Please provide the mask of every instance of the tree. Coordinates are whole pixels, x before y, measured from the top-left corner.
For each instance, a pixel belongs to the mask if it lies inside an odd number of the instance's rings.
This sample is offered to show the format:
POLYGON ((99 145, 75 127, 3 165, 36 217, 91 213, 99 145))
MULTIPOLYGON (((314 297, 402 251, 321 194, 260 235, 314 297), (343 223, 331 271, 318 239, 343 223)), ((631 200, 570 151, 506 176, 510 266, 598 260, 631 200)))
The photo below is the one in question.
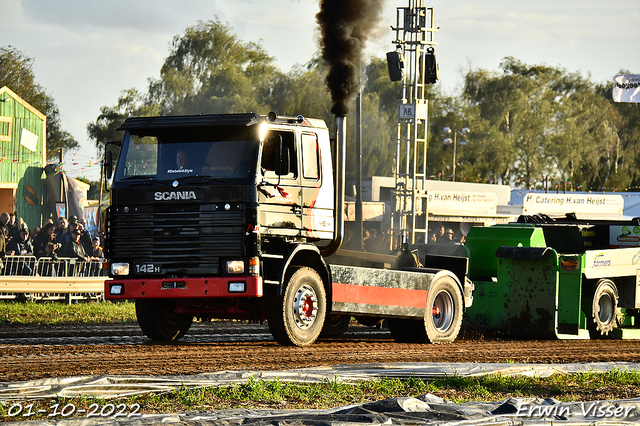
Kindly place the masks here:
POLYGON ((150 80, 147 92, 143 93, 134 88, 123 91, 116 106, 103 106, 97 120, 86 127, 100 153, 107 142, 121 139, 122 135, 117 135, 116 128, 127 118, 133 116, 202 114, 207 113, 229 113, 266 110, 270 99, 271 86, 281 75, 275 65, 273 58, 269 57, 258 44, 241 42, 228 26, 216 19, 188 27, 183 35, 173 38, 172 48, 161 69, 159 78, 150 80))
POLYGON ((273 58, 268 55, 260 45, 252 42, 244 43, 233 33, 231 27, 215 19, 187 28, 184 35, 174 37, 170 53, 162 67, 159 79, 151 81, 149 88, 149 102, 162 106, 161 113, 174 115, 200 113, 224 113, 255 111, 264 107, 269 97, 272 83, 280 74, 273 58))
POLYGON ((134 116, 151 116, 160 114, 160 106, 147 103, 144 98, 137 90, 132 88, 121 93, 116 106, 110 107, 105 106, 101 107, 101 113, 94 123, 87 124, 87 131, 90 138, 93 139, 100 156, 102 158, 106 143, 114 141, 120 141, 122 138, 122 132, 116 131, 117 128, 126 118, 134 116))
POLYGON ((28 57, 18 50, 10 46, 0 47, 0 87, 7 86, 27 102, 46 116, 47 157, 52 158, 56 157, 58 149, 73 150, 80 146, 71 134, 61 128, 60 114, 53 98, 47 94, 43 87, 36 83, 33 71, 33 58, 28 57))

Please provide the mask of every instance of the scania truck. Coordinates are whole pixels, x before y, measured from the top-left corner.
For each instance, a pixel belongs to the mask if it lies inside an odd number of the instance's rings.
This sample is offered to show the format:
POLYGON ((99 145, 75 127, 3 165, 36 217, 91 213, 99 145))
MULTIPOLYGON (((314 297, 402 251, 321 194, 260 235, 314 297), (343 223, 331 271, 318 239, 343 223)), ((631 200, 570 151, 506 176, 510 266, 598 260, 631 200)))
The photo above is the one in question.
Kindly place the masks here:
POLYGON ((105 282, 105 299, 135 301, 138 324, 149 339, 168 341, 183 337, 195 319, 239 319, 267 322, 274 339, 282 345, 310 345, 321 335, 339 335, 354 317, 367 324, 385 318, 396 341, 444 343, 454 341, 460 329, 464 310, 471 305, 473 284, 466 276, 467 258, 451 256, 444 261, 448 268, 421 267, 408 252, 399 257, 339 250, 343 238, 345 203, 345 140, 346 116, 335 116, 335 142, 332 150, 329 128, 323 120, 301 117, 279 117, 273 111, 265 116, 251 113, 127 118, 119 128, 125 132, 117 162, 109 149, 105 154, 105 171, 112 179, 110 206, 106 215, 106 254, 110 264, 110 279, 105 282))

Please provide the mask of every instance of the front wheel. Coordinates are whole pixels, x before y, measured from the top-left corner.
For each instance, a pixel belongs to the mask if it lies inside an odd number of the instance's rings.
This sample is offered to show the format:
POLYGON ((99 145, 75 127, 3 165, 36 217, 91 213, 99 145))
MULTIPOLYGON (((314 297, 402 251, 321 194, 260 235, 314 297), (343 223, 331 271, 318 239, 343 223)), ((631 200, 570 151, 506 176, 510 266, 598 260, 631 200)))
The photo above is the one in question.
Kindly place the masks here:
POLYGON ((193 316, 175 313, 176 305, 175 301, 169 300, 136 300, 135 306, 137 318, 140 328, 147 337, 153 340, 166 341, 174 341, 183 337, 189 329, 193 320, 193 316))
POLYGON ((618 303, 618 292, 614 283, 608 279, 601 279, 597 284, 591 302, 591 320, 587 320, 591 338, 596 338, 605 336, 615 328, 617 327, 618 303))
POLYGON ((316 272, 309 268, 300 268, 290 277, 282 294, 274 298, 268 307, 268 326, 275 340, 282 345, 306 346, 311 344, 318 338, 323 327, 326 315, 326 293, 322 280, 316 272))

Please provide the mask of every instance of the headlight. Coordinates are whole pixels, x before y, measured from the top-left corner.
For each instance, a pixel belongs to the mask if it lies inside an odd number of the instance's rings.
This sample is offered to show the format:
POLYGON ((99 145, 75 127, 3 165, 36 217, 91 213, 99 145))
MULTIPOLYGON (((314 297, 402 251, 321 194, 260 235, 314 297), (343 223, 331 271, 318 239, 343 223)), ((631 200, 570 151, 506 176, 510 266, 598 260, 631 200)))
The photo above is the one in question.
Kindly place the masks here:
POLYGON ((111 266, 111 271, 112 275, 129 275, 129 264, 127 263, 112 263, 111 266))
POLYGON ((235 261, 227 261, 226 264, 227 273, 235 274, 239 274, 244 273, 245 268, 244 261, 237 260, 235 261))

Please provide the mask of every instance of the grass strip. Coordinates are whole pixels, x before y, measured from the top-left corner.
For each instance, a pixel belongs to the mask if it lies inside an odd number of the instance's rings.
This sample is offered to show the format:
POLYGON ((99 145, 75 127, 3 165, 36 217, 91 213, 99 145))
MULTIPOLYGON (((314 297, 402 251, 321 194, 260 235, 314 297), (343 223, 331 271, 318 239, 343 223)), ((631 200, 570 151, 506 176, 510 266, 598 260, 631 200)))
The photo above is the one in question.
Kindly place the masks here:
POLYGON ((560 401, 594 401, 626 399, 640 396, 640 373, 616 370, 605 373, 580 373, 568 375, 556 374, 549 377, 534 377, 490 375, 479 377, 450 376, 431 380, 413 378, 366 381, 356 384, 347 384, 329 380, 318 383, 294 383, 279 381, 259 381, 251 379, 243 384, 221 387, 190 388, 184 387, 165 393, 151 393, 120 399, 62 398, 16 401, 0 404, 0 421, 57 419, 76 417, 84 417, 93 410, 94 415, 103 417, 112 410, 127 415, 135 411, 140 414, 193 412, 240 408, 263 409, 321 409, 401 397, 413 397, 430 393, 456 403, 475 401, 498 401, 508 398, 554 398, 560 401))
POLYGON ((56 302, 28 302, 24 303, 9 301, 0 302, 0 324, 16 324, 25 325, 29 324, 38 325, 50 325, 66 323, 79 323, 83 324, 98 323, 132 322, 136 320, 134 304, 129 302, 117 303, 97 303, 93 302, 85 303, 68 304, 56 302))

